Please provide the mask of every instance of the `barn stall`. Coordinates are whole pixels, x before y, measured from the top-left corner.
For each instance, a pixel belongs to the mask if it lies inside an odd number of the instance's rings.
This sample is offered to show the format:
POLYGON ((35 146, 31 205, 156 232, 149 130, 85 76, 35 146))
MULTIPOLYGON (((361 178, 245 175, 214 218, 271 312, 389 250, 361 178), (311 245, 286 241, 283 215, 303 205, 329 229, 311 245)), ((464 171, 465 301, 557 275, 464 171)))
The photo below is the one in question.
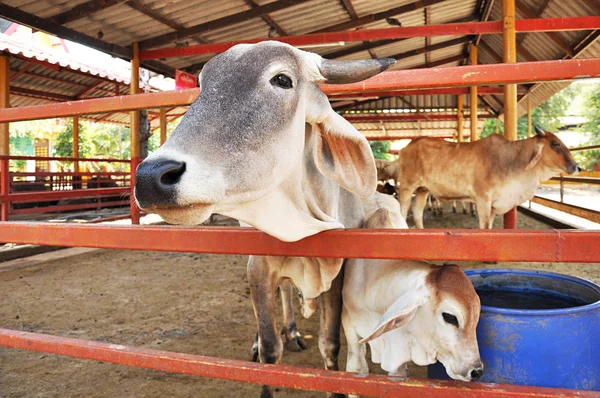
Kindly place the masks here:
MULTIPOLYGON (((223 51, 237 41, 265 40, 269 35, 333 58, 351 59, 378 56, 392 56, 400 61, 394 69, 361 84, 321 87, 342 113, 370 138, 415 137, 415 121, 419 135, 456 135, 456 140, 464 140, 463 125, 464 87, 469 87, 469 124, 472 141, 477 138, 480 119, 502 116, 507 137, 516 140, 516 117, 527 110, 527 102, 537 105, 558 90, 562 81, 599 76, 597 3, 587 1, 575 2, 567 9, 557 2, 469 2, 433 1, 412 3, 384 3, 279 1, 265 4, 225 2, 218 7, 199 4, 192 13, 183 2, 156 4, 133 2, 115 4, 95 1, 52 4, 14 1, 0 4, 0 16, 132 60, 131 95, 1 110, 0 116, 3 182, 8 178, 8 122, 54 117, 68 117, 99 113, 131 111, 132 171, 139 162, 139 119, 137 113, 139 109, 174 108, 189 105, 198 94, 198 89, 138 95, 139 65, 172 76, 174 68, 196 71, 216 52, 223 51), (443 90, 456 90, 410 94, 407 90, 443 90), (438 36, 448 36, 457 38, 438 42, 438 36), (517 84, 527 88, 519 96, 517 84), (471 65, 461 66, 469 57, 471 65), (175 43, 175 48, 160 48, 175 43), (431 105, 422 105, 424 97, 431 105), (100 41, 97 30, 104 32, 100 41)), ((9 223, 8 219, 7 184, 2 184, 3 208, 0 235, 3 241, 69 246, 227 254, 306 255, 328 257, 396 258, 448 261, 502 261, 596 263, 600 257, 597 232, 565 231, 330 231, 294 244, 280 242, 256 231, 233 228, 207 228, 68 226, 9 223), (400 253, 398 246, 411 248, 400 253)), ((566 392, 546 388, 414 380, 401 382, 380 376, 359 377, 343 373, 270 366, 169 353, 3 329, 0 343, 8 346, 203 376, 305 389, 374 395, 417 392, 433 395, 477 395, 488 392, 499 395, 558 395, 566 392)), ((8 95, 8 60, 2 58, 4 98, 8 95)), ((516 227, 516 211, 505 218, 505 228, 516 227)), ((139 224, 139 210, 131 206, 131 223, 139 224)), ((584 396, 590 393, 571 391, 567 394, 584 396)))

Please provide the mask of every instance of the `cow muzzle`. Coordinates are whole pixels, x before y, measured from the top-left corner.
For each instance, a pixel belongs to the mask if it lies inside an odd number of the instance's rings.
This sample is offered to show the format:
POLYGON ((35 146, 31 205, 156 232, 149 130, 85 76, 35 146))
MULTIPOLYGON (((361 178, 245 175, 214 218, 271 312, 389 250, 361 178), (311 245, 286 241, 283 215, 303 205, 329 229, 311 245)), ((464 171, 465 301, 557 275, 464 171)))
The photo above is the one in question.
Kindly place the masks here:
POLYGON ((141 208, 167 207, 176 205, 176 194, 177 186, 186 170, 186 163, 169 159, 157 158, 155 159, 149 159, 141 163, 136 171, 135 197, 141 208))

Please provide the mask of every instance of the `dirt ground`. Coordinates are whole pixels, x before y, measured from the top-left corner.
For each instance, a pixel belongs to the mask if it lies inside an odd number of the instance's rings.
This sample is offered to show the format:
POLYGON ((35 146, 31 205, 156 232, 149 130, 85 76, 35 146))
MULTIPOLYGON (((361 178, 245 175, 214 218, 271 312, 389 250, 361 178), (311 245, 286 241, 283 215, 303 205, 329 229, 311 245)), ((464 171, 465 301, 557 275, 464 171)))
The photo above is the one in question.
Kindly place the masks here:
MULTIPOLYGON (((98 250, 17 269, 0 269, 0 289, 2 300, 0 308, 0 327, 179 352, 245 360, 250 358, 250 349, 255 331, 255 325, 245 273, 247 257, 237 256, 98 250)), ((0 348, 0 397, 258 397, 259 386, 186 376, 4 348, 0 348)), ((301 353, 285 352, 282 363, 307 367, 323 367, 317 345, 318 316, 304 321, 296 310, 300 330, 304 333, 309 349, 301 353)), ((600 283, 600 269, 597 264, 491 264, 467 263, 464 268, 483 267, 506 267, 544 269, 578 276, 600 283)), ((452 214, 447 211, 443 217, 434 217, 427 213, 425 227, 476 227, 476 219, 460 214, 452 214)), ((284 390, 278 396, 293 397, 325 397, 322 393, 284 390)), ((524 228, 546 228, 535 220, 519 215, 519 227, 524 228)), ((411 369, 411 375, 423 376, 423 370, 411 369)), ((343 346, 340 365, 344 366, 346 350, 343 346)), ((371 364, 371 371, 380 373, 377 367, 371 364)), ((496 226, 502 225, 498 216, 496 226)))

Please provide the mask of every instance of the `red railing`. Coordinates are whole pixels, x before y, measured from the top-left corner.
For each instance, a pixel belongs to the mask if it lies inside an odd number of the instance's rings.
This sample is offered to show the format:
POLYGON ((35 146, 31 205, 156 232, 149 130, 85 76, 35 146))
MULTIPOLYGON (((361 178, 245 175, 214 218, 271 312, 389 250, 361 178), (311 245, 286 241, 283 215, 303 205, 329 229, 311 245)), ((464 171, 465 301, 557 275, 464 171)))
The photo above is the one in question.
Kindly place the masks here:
MULTIPOLYGON (((47 171, 25 172, 9 172, 7 177, 3 176, 1 184, 7 183, 6 191, 1 186, 0 203, 3 209, 3 221, 7 221, 10 215, 35 214, 108 208, 129 205, 130 181, 130 170, 109 172, 102 171, 96 172, 57 172, 47 171)), ((58 167, 50 163, 59 163, 64 167, 66 163, 77 162, 80 168, 93 163, 95 167, 110 164, 120 164, 123 169, 129 169, 130 160, 95 158, 39 157, 19 156, 0 156, 0 164, 3 170, 10 170, 11 162, 17 161, 40 162, 47 162, 50 169, 58 167)))

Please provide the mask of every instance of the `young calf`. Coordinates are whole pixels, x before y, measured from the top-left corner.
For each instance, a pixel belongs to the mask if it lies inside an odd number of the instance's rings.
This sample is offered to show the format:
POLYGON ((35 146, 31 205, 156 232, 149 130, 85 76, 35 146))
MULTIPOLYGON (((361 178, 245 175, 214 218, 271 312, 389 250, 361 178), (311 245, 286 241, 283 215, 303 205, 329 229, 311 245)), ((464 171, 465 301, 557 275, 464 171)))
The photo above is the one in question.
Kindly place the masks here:
MULTIPOLYGON (((449 376, 455 379, 466 381, 479 379, 483 373, 483 365, 480 359, 476 337, 476 329, 480 312, 480 301, 469 279, 457 265, 434 266, 425 262, 409 261, 361 259, 347 260, 344 280, 342 321, 348 345, 347 371, 365 373, 369 371, 366 359, 366 341, 370 344, 373 362, 381 364, 382 369, 393 375, 406 376, 406 365, 410 361, 422 366, 441 361, 449 376)), ((368 217, 363 227, 370 228, 407 228, 396 200, 377 197, 378 204, 366 203, 365 212, 368 217)))

